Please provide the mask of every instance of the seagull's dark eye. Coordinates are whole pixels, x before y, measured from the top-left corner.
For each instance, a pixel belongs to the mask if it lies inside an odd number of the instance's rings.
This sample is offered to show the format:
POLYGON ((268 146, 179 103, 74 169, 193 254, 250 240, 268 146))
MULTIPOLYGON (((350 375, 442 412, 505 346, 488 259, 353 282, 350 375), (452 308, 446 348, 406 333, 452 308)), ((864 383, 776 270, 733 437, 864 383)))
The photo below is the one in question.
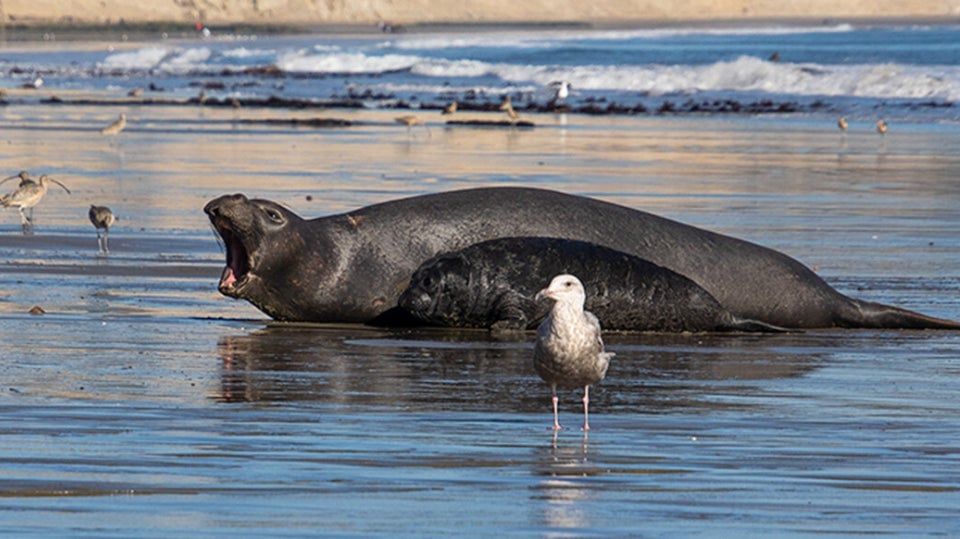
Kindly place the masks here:
POLYGON ((573 286, 575 284, 571 281, 566 281, 564 284, 565 287, 569 288, 573 286))

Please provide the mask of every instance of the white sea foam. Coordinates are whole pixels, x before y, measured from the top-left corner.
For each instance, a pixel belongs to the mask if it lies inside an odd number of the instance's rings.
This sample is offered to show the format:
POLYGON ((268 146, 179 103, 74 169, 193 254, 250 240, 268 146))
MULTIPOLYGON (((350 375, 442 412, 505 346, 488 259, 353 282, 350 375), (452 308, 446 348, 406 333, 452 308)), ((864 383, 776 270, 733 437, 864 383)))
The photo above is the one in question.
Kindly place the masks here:
POLYGON ((513 84, 533 83, 541 86, 557 80, 568 80, 576 89, 639 92, 655 95, 712 91, 733 91, 810 96, 846 96, 880 98, 929 98, 960 99, 960 69, 953 67, 923 66, 904 66, 893 64, 874 64, 835 66, 808 64, 777 63, 745 56, 734 60, 704 65, 582 66, 538 66, 503 64, 486 64, 482 62, 445 62, 432 59, 413 64, 412 73, 434 77, 465 77, 491 75, 513 84))
POLYGON ((212 53, 210 49, 205 47, 199 47, 182 50, 177 54, 168 56, 160 66, 174 69, 172 70, 186 69, 199 66, 211 57, 212 53))
POLYGON ((420 60, 417 56, 395 55, 371 56, 361 53, 346 53, 306 54, 302 52, 282 54, 276 61, 277 68, 290 72, 336 74, 353 74, 368 73, 372 74, 397 71, 410 68, 420 60))
POLYGON ((225 50, 220 53, 223 57, 228 58, 242 59, 263 57, 266 58, 271 58, 277 54, 276 50, 272 49, 252 49, 245 47, 238 47, 240 48, 225 50))
POLYGON ((161 63, 167 56, 171 54, 171 49, 164 47, 150 47, 133 51, 129 51, 112 54, 107 57, 100 63, 100 67, 111 69, 140 70, 150 69, 155 67, 161 63))

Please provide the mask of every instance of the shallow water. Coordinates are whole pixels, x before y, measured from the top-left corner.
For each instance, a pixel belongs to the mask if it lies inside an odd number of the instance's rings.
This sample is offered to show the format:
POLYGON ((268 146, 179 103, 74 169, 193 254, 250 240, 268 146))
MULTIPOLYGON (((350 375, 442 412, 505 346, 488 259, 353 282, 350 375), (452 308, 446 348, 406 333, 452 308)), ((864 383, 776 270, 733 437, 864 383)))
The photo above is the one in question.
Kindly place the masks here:
POLYGON ((531 335, 496 339, 483 332, 383 330, 355 326, 270 324, 256 309, 215 292, 223 255, 200 209, 212 196, 236 191, 281 201, 305 216, 317 216, 406 195, 479 185, 534 185, 595 196, 756 241, 796 256, 846 293, 960 320, 959 129, 935 124, 897 126, 883 139, 864 129, 841 138, 833 126, 797 117, 756 119, 536 117, 533 130, 443 128, 438 119, 409 133, 386 112, 329 110, 319 116, 357 119, 358 127, 325 130, 240 124, 236 119, 318 115, 277 110, 206 111, 188 107, 128 107, 130 126, 118 139, 101 138, 95 131, 123 109, 21 105, 4 108, 0 170, 52 174, 73 189, 73 195, 52 191, 37 209, 34 234, 23 236, 14 209, 0 214, 0 530, 11 536, 296 536, 443 535, 582 536, 957 535, 960 498, 960 333, 837 329, 784 335, 606 335, 609 348, 617 353, 606 380, 592 392, 592 432, 581 434, 578 395, 563 394, 561 421, 568 429, 552 435, 548 391, 531 370, 531 335), (108 257, 98 257, 86 207, 106 203, 120 215, 108 257), (37 304, 46 315, 27 314, 37 304))

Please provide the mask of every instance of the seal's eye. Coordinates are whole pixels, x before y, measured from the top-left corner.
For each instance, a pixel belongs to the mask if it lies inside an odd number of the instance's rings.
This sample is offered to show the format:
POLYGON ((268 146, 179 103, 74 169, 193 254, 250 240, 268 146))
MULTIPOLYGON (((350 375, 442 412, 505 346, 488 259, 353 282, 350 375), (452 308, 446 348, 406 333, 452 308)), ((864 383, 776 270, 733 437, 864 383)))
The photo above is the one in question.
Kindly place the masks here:
POLYGON ((284 222, 282 214, 278 211, 274 209, 270 208, 263 208, 263 210, 268 217, 270 219, 276 223, 281 224, 284 222))

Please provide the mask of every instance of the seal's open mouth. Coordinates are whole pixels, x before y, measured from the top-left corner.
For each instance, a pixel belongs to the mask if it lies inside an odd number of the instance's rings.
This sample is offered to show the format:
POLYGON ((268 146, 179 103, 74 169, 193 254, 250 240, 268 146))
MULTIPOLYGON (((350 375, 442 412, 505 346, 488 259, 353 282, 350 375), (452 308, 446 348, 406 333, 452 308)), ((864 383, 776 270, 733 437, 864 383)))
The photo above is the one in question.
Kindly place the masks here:
POLYGON ((226 266, 222 273, 218 287, 219 291, 225 295, 238 297, 243 286, 248 283, 252 261, 248 251, 239 237, 225 222, 221 221, 214 224, 224 242, 226 250, 226 266))

